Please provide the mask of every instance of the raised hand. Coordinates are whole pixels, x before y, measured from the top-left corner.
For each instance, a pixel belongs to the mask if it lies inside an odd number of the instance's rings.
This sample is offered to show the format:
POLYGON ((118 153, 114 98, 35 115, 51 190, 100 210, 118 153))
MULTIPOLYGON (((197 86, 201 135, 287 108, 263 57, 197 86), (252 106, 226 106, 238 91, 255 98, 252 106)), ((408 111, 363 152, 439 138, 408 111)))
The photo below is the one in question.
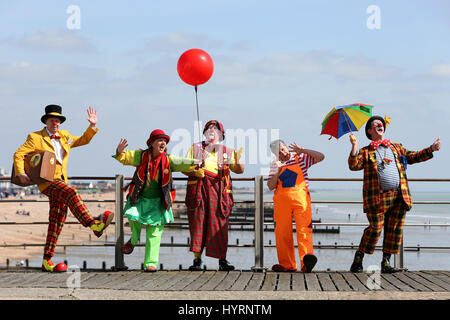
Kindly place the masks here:
POLYGON ((127 141, 126 139, 122 139, 122 137, 116 149, 116 155, 118 155, 124 152, 127 146, 128 146, 127 141))
POLYGON ((87 110, 88 116, 87 120, 88 120, 91 126, 94 127, 96 126, 98 120, 97 117, 97 112, 93 107, 89 107, 87 110))
POLYGON ((240 158, 242 157, 243 150, 244 152, 244 147, 241 147, 237 153, 236 152, 235 159, 236 163, 239 163, 240 162, 240 158))
POLYGON ((294 152, 296 152, 298 156, 299 155, 304 152, 304 149, 300 147, 295 143, 297 142, 293 142, 289 147, 289 151, 294 152))
POLYGON ((440 150, 441 146, 440 138, 439 138, 432 144, 431 148, 432 146, 432 151, 436 151, 440 150))
POLYGON ((350 141, 352 145, 357 145, 358 142, 356 138, 353 134, 350 134, 349 137, 350 137, 350 141))

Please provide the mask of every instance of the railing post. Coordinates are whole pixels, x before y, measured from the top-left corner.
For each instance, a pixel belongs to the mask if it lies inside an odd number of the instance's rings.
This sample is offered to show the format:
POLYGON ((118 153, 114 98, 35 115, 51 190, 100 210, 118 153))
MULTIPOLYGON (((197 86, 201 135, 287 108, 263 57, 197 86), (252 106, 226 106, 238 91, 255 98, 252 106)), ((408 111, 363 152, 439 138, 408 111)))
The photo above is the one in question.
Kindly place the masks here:
POLYGON ((116 175, 115 184, 115 238, 116 242, 115 247, 115 265, 113 269, 116 271, 125 270, 127 269, 124 262, 124 256, 121 250, 124 243, 124 234, 123 217, 124 199, 123 195, 124 179, 124 175, 116 175))
POLYGON ((263 189, 263 185, 264 181, 263 176, 255 176, 254 191, 255 215, 254 223, 255 243, 255 266, 251 268, 254 271, 265 271, 266 269, 264 266, 264 245, 263 240, 264 228, 264 208, 263 189))
POLYGON ((399 269, 403 269, 404 267, 404 253, 403 238, 400 247, 400 253, 394 255, 394 267, 399 269))

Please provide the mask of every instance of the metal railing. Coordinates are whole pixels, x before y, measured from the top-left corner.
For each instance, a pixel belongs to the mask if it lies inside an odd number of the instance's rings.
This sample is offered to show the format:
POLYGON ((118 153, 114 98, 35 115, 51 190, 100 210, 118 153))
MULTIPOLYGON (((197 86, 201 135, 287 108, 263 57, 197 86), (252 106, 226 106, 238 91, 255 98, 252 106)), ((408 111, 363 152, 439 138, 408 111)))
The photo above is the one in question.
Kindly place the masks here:
MULTIPOLYGON (((253 200, 236 200, 235 203, 239 204, 253 204, 255 208, 253 226, 254 224, 254 244, 253 244, 255 255, 254 259, 255 264, 251 269, 255 271, 262 271, 267 269, 264 265, 264 248, 269 246, 264 244, 264 227, 268 225, 273 225, 274 222, 264 222, 264 205, 274 203, 271 201, 264 201, 264 181, 264 177, 259 175, 252 178, 233 178, 233 181, 241 181, 254 182, 254 196, 253 200)), ((69 246, 115 246, 115 266, 112 268, 117 271, 126 269, 124 258, 121 248, 124 243, 124 225, 123 221, 124 195, 123 189, 125 180, 131 180, 131 178, 126 178, 122 175, 117 175, 114 177, 69 177, 69 180, 111 180, 115 182, 115 200, 87 199, 82 201, 87 202, 115 203, 115 221, 111 223, 115 225, 115 244, 73 245, 64 245, 64 247, 69 246)), ((362 182, 362 179, 328 178, 310 178, 309 181, 338 182, 362 182)), ((331 223, 313 222, 313 226, 368 226, 368 223, 331 223)), ((316 200, 312 204, 363 204, 363 201, 338 201, 316 200)), ((401 244, 400 254, 394 256, 394 265, 398 268, 403 268, 404 254, 405 247, 401 244)), ((314 247, 333 249, 353 249, 358 247, 352 245, 320 245, 314 247)), ((0 226, 5 225, 25 225, 48 224, 48 222, 0 222, 0 226)), ((46 200, 12 199, 14 200, 1 199, 0 203, 15 202, 49 202, 46 200)), ((409 179, 410 182, 450 182, 450 179, 409 179)), ((433 224, 429 223, 419 224, 405 224, 405 226, 444 227, 450 226, 450 224, 433 224)), ((415 201, 414 204, 431 204, 450 205, 450 201, 415 201)), ((39 244, 25 244, 16 245, 8 245, 17 247, 28 246, 43 246, 39 244)), ((450 247, 424 247, 419 249, 450 249, 450 247)), ((174 177, 174 181, 187 181, 186 177, 174 177)), ((186 225, 186 222, 175 222, 170 225, 186 225)), ((10 181, 10 177, 0 177, 0 181, 10 181)), ((174 203, 184 203, 184 201, 174 201, 174 203)), ((171 246, 180 246, 172 242, 171 246)), ((235 224, 243 224, 243 222, 236 222, 235 224)), ((72 224, 77 224, 77 222, 72 222, 72 224)), ((230 222, 230 226, 234 223, 230 222)))

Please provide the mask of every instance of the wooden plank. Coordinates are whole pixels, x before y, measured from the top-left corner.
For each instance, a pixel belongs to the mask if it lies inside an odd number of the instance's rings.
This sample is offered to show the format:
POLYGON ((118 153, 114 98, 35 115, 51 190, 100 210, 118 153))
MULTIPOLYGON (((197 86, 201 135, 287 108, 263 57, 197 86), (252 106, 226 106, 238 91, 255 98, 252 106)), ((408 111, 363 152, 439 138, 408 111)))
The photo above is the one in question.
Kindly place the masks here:
POLYGON ((2 283, 2 287, 16 287, 18 283, 19 284, 25 281, 28 275, 26 274, 28 273, 20 272, 14 272, 14 273, 9 275, 8 277, 3 279, 2 283))
POLYGON ((17 273, 9 272, 2 273, 4 272, 0 273, 0 287, 4 287, 8 285, 7 284, 14 280, 17 276, 17 273))
POLYGON ((253 273, 253 274, 248 284, 245 288, 246 291, 259 291, 262 286, 264 281, 265 275, 264 273, 259 272, 257 273, 253 273))
POLYGON ((148 282, 151 277, 160 277, 166 272, 158 272, 154 274, 146 274, 143 272, 131 272, 130 274, 126 275, 126 278, 122 281, 113 286, 112 285, 112 289, 123 290, 135 290, 139 288, 144 282, 148 282))
POLYGON ((203 271, 202 275, 197 279, 184 288, 185 291, 192 291, 197 290, 213 277, 216 272, 214 271, 203 271))
POLYGON ((204 291, 209 291, 214 290, 214 288, 218 286, 220 282, 224 279, 227 274, 227 272, 220 271, 216 272, 212 278, 201 287, 198 289, 204 291))
POLYGON ((420 283, 421 282, 416 281, 410 277, 406 276, 408 272, 399 272, 401 273, 396 273, 396 277, 403 282, 406 283, 414 289, 418 291, 422 291, 427 292, 431 291, 429 288, 420 283))
POLYGON ((67 287, 67 280, 71 274, 65 273, 48 273, 47 281, 44 284, 46 288, 63 288, 67 287))
POLYGON ((147 288, 151 288, 151 290, 166 290, 180 282, 183 282, 186 277, 186 274, 190 271, 173 272, 169 271, 166 277, 162 277, 160 278, 156 281, 152 281, 152 284, 148 283, 147 282, 143 289, 147 288))
POLYGON ((338 291, 353 291, 342 275, 336 272, 331 272, 329 274, 334 284, 338 291))
MULTIPOLYGON (((361 272, 363 273, 354 273, 354 274, 367 289, 369 291, 375 290, 367 285, 369 284, 367 283, 372 283, 372 280, 369 280, 369 274, 365 272, 361 272)), ((381 288, 383 288, 383 280, 380 276, 381 288)), ((392 290, 399 290, 394 287, 392 285, 392 290)))
POLYGON ((411 278, 420 283, 428 288, 432 291, 439 292, 439 291, 443 291, 445 290, 441 287, 428 280, 420 275, 420 272, 407 272, 406 275, 411 278))
POLYGON ((201 276, 202 273, 200 272, 194 272, 186 271, 182 271, 184 275, 184 277, 183 281, 178 282, 173 285, 172 287, 168 288, 168 290, 173 291, 180 291, 182 290, 201 276))
POLYGON ((276 287, 278 275, 277 273, 269 272, 267 272, 265 277, 264 282, 261 288, 261 291, 274 291, 276 287))
POLYGON ((413 288, 399 280, 395 275, 396 274, 381 274, 381 278, 387 281, 391 284, 399 289, 399 290, 408 292, 415 291, 413 288))
POLYGON ((98 286, 99 289, 110 289, 119 284, 123 283, 126 279, 126 273, 117 273, 116 275, 111 277, 109 280, 109 281, 103 283, 98 286))
POLYGON ((34 287, 35 285, 39 280, 42 276, 42 273, 29 273, 31 274, 27 274, 25 278, 24 278, 22 282, 17 284, 16 287, 34 287))
POLYGON ((291 276, 295 273, 280 273, 279 276, 278 280, 277 291, 290 291, 291 289, 291 276))
POLYGON ((160 276, 156 276, 157 274, 155 273, 151 274, 151 277, 148 277, 147 281, 143 282, 138 288, 138 290, 142 290, 157 291, 164 290, 167 288, 166 285, 172 285, 173 283, 174 277, 175 279, 178 274, 178 272, 173 272, 170 271, 160 274, 160 276))
POLYGON ((318 272, 317 275, 318 279, 323 291, 337 291, 337 290, 328 273, 324 272, 318 272))
POLYGON ((343 277, 354 291, 368 291, 368 288, 364 285, 366 284, 361 283, 360 279, 353 273, 351 272, 346 272, 341 274, 343 277))
POLYGON ((297 273, 292 273, 292 290, 295 291, 305 291, 306 289, 305 284, 305 280, 304 273, 298 272, 300 273, 295 272, 297 273))
POLYGON ((322 291, 317 277, 315 273, 305 273, 304 276, 305 274, 306 287, 307 291, 322 291))
POLYGON ((229 290, 236 291, 243 291, 247 285, 252 276, 252 272, 241 272, 239 277, 229 290))
POLYGON ((94 288, 94 289, 103 284, 111 281, 111 277, 110 274, 106 273, 95 273, 95 275, 94 276, 89 278, 89 280, 86 280, 82 282, 82 288, 94 288))
POLYGON ((421 276, 443 289, 443 291, 450 291, 450 284, 444 281, 438 277, 434 274, 431 274, 427 272, 421 272, 420 275, 421 276))
POLYGON ((216 288, 215 290, 217 291, 228 290, 231 288, 236 281, 238 277, 239 277, 241 272, 239 271, 230 271, 227 275, 222 281, 216 288))

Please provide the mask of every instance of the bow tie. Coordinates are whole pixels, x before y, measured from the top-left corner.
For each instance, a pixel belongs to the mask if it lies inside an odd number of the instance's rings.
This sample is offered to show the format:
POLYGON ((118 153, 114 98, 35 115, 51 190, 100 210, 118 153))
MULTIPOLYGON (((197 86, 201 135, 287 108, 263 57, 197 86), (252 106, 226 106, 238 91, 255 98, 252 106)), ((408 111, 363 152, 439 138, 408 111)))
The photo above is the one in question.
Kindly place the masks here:
POLYGON ((374 150, 375 150, 381 145, 385 145, 383 146, 389 147, 391 143, 389 139, 383 139, 385 140, 374 141, 370 143, 370 147, 374 150))
POLYGON ((51 139, 60 139, 60 136, 55 135, 51 135, 50 138, 51 139))

